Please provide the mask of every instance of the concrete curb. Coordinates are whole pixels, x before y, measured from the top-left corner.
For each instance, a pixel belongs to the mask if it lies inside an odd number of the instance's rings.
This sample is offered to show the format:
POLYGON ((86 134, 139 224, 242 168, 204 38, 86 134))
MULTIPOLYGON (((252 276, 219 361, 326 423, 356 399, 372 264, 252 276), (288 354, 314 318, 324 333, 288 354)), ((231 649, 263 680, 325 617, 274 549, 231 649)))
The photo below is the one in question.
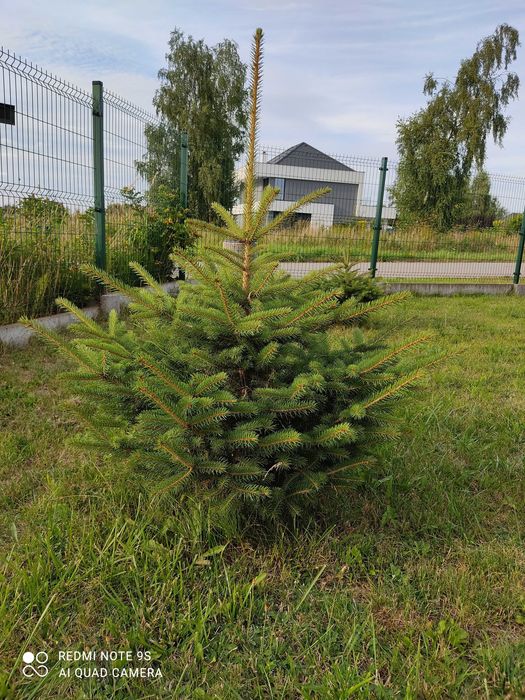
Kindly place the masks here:
MULTIPOLYGON (((96 318, 100 315, 107 315, 113 308, 118 312, 130 304, 130 299, 123 294, 117 293, 102 294, 99 303, 82 309, 90 318, 96 318)), ((19 323, 0 326, 0 344, 12 347, 25 347, 35 334, 32 330, 19 323)), ((51 330, 61 330, 79 321, 73 314, 68 312, 42 317, 35 319, 43 326, 51 330)), ((178 293, 178 282, 169 282, 162 285, 163 289, 174 296, 178 293)))
POLYGON ((516 294, 521 296, 525 294, 525 286, 510 284, 499 284, 481 283, 477 284, 469 283, 426 283, 408 282, 392 283, 385 282, 381 284, 387 292, 411 291, 415 294, 424 295, 442 296, 465 295, 509 295, 516 294))
MULTIPOLYGON (((10 346, 19 347, 27 345, 30 339, 34 334, 32 330, 19 323, 0 326, 0 343, 10 346)), ((41 325, 50 330, 59 330, 79 321, 72 313, 59 313, 59 314, 42 317, 36 319, 41 325)), ((84 313, 91 318, 96 318, 100 312, 99 305, 83 308, 84 313)))

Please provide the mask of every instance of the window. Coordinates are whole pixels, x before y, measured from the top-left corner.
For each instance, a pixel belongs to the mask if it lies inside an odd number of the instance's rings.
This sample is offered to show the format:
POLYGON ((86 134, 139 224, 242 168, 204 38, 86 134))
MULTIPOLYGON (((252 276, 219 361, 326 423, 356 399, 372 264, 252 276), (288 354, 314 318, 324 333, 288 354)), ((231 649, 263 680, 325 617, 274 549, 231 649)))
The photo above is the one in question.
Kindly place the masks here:
POLYGON ((285 189, 285 179, 283 178, 275 178, 274 181, 274 187, 278 188, 279 192, 276 198, 278 200, 282 200, 284 199, 285 189))
POLYGON ((15 107, 16 106, 4 103, 0 103, 0 123, 2 124, 15 125, 15 107))

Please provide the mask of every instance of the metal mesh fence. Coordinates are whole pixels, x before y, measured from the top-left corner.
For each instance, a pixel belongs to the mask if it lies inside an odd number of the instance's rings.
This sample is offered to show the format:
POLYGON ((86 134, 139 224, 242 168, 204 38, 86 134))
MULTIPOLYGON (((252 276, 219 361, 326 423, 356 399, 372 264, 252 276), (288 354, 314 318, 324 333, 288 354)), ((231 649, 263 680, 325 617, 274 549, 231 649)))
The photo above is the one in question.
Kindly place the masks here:
MULTIPOLYGON (((94 95, 50 74, 4 49, 0 50, 0 322, 16 321, 21 314, 40 315, 53 311, 55 298, 62 295, 84 306, 97 292, 79 269, 82 264, 94 262, 97 231, 94 191, 94 95)), ((147 151, 146 127, 158 125, 157 118, 109 91, 103 95, 103 165, 106 226, 105 231, 106 265, 108 271, 128 281, 135 281, 129 268, 129 261, 137 261, 160 277, 169 269, 168 252, 160 241, 162 229, 151 216, 146 203, 147 181, 140 174, 136 164, 145 158, 147 151)))
POLYGON ((137 281, 129 267, 130 260, 139 262, 152 272, 157 273, 157 263, 158 242, 153 235, 144 198, 148 190, 148 182, 138 171, 137 164, 144 159, 147 151, 145 132, 147 126, 160 123, 155 117, 111 92, 104 91, 104 173, 106 266, 109 271, 124 281, 131 282, 137 281))
MULTIPOLYGON (((376 275, 391 279, 472 279, 512 281, 523 208, 525 204, 525 178, 492 175, 474 180, 466 192, 456 214, 455 223, 445 232, 429 224, 401 224, 391 190, 397 179, 397 164, 389 161, 382 207, 377 203, 380 180, 381 159, 326 154, 304 143, 290 148, 263 147, 258 150, 256 169, 256 199, 260 199, 264 187, 269 184, 280 188, 279 196, 270 209, 268 218, 272 219, 302 196, 320 187, 328 186, 331 191, 316 202, 300 207, 289 220, 272 234, 269 243, 274 250, 282 255, 282 267, 297 276, 343 258, 353 262, 361 272, 370 271, 376 212, 380 211, 379 240, 376 275)), ((242 220, 244 167, 241 163, 237 173, 240 189, 239 199, 233 208, 234 215, 242 220)))
POLYGON ((91 97, 88 93, 57 78, 4 50, 0 50, 1 87, 4 118, 0 124, 0 271, 0 321, 15 320, 19 315, 50 311, 56 296, 66 294, 78 302, 90 296, 91 290, 78 268, 81 263, 92 260, 92 241, 88 233, 89 221, 86 212, 93 206, 92 193, 93 172, 92 168, 91 97))
MULTIPOLYGON (((403 224, 397 216, 390 222, 383 222, 380 240, 377 275, 385 278, 442 280, 477 279, 484 281, 512 281, 518 245, 521 220, 525 201, 525 178, 488 174, 486 179, 474 179, 457 208, 451 227, 443 231, 437 229, 435 225, 423 223, 403 224)), ((397 178, 397 164, 389 162, 387 178, 387 194, 391 189, 397 178)))

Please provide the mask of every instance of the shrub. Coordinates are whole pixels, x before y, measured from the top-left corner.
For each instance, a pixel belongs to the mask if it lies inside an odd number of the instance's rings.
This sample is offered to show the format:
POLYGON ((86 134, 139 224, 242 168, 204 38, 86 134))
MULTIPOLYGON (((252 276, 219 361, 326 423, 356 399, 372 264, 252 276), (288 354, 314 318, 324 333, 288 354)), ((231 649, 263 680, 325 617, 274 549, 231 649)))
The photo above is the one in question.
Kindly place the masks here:
POLYGON ((341 264, 335 267, 332 272, 327 272, 326 276, 320 281, 318 285, 320 289, 329 290, 339 287, 342 291, 338 298, 340 303, 352 298, 361 303, 373 301, 381 297, 383 293, 381 288, 377 282, 369 276, 361 274, 356 270, 354 264, 348 258, 344 258, 341 264))
POLYGON ((244 516, 272 520, 312 513, 321 501, 353 486, 368 463, 367 446, 391 432, 385 420, 394 401, 419 377, 418 371, 403 376, 394 368, 398 355, 424 340, 420 337, 394 350, 366 340, 358 328, 351 337, 326 332, 333 327, 353 322, 406 298, 403 294, 384 297, 369 304, 358 304, 354 296, 339 304, 343 288, 319 289, 315 281, 330 273, 320 272, 298 281, 277 271, 279 257, 265 250, 264 239, 286 218, 327 191, 323 189, 305 196, 269 223, 265 223, 267 213, 279 190, 267 186, 257 210, 254 205, 255 123, 258 105, 258 76, 260 69, 261 31, 257 29, 253 61, 252 110, 243 226, 239 226, 223 207, 214 204, 214 210, 227 227, 194 220, 187 223, 196 234, 214 234, 240 242, 242 254, 211 245, 194 252, 178 248, 172 255, 175 264, 185 268, 198 284, 182 283, 177 299, 169 296, 143 268, 133 263, 132 268, 151 289, 126 287, 103 272, 91 269, 92 277, 132 297, 129 326, 111 312, 107 328, 85 317, 81 311, 64 299, 59 302, 82 321, 70 342, 26 319, 26 323, 72 358, 79 367, 66 378, 78 398, 72 406, 88 429, 79 439, 84 446, 125 461, 144 476, 155 494, 185 493, 204 500, 218 523, 228 523, 244 516))
MULTIPOLYGON (((185 224, 187 212, 180 204, 180 194, 163 185, 159 185, 149 192, 146 198, 131 187, 123 188, 120 193, 128 202, 118 206, 125 212, 125 216, 114 216, 117 230, 124 222, 126 226, 124 239, 128 245, 140 252, 140 260, 144 267, 159 279, 165 280, 171 277, 173 270, 173 263, 169 256, 174 247, 188 248, 192 241, 191 236, 185 224)), ((130 258, 128 254, 126 265, 130 258)), ((115 274, 114 266, 111 271, 115 274)), ((123 276, 120 272, 117 276, 123 276)))
POLYGON ((519 233, 521 229, 523 217, 523 214, 517 213, 510 215, 504 219, 499 219, 494 221, 493 227, 497 232, 511 235, 512 234, 519 233))
POLYGON ((69 212, 66 206, 61 202, 51 199, 37 196, 32 194, 21 200, 17 207, 17 210, 20 217, 31 224, 35 230, 40 232, 45 231, 52 231, 58 226, 64 223, 69 218, 69 212))
MULTIPOLYGON (((14 323, 21 315, 34 316, 55 312, 55 298, 59 295, 83 305, 96 298, 96 286, 80 272, 80 265, 93 261, 94 253, 95 223, 94 210, 90 208, 82 212, 69 211, 62 203, 32 195, 13 206, 0 207, 0 323, 14 323)), ((140 194, 131 188, 124 188, 121 194, 129 201, 109 204, 106 210, 106 261, 108 272, 132 284, 138 280, 129 267, 129 260, 137 260, 151 273, 161 280, 170 279, 173 269, 173 263, 169 256, 174 245, 187 246, 190 241, 190 235, 184 223, 186 213, 178 204, 178 195, 157 187, 155 198, 145 207, 140 194)))
POLYGON ((188 228, 184 225, 187 213, 180 205, 179 192, 170 191, 165 185, 161 185, 153 191, 149 204, 146 227, 147 244, 154 253, 152 272, 166 280, 171 274, 173 265, 169 255, 174 247, 188 248, 192 241, 188 228))

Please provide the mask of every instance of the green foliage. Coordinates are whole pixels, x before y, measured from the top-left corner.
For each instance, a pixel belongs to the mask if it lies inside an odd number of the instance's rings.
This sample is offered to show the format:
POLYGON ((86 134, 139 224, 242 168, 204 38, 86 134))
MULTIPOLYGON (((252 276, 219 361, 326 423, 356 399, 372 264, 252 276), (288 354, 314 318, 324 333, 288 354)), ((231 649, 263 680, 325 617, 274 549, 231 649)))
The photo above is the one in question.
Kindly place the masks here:
MULTIPOLYGON (((523 513, 525 505, 521 443, 523 432, 523 371, 515 352, 525 341, 522 298, 480 295, 476 297, 416 298, 410 302, 410 327, 419 335, 435 333, 435 344, 447 356, 409 401, 399 403, 394 413, 403 426, 403 440, 378 444, 378 464, 361 490, 314 526, 291 532, 275 527, 270 544, 236 543, 212 535, 204 507, 187 499, 155 504, 145 499, 138 483, 116 462, 101 465, 97 454, 77 454, 62 445, 76 425, 61 406, 65 390, 57 376, 68 364, 39 343, 0 355, 2 418, 0 422, 0 535, 1 645, 0 682, 11 675, 7 697, 46 700, 67 698, 156 699, 207 697, 212 698, 413 698, 523 698, 525 689, 523 513), (49 650, 54 663, 57 649, 105 649, 109 638, 114 649, 151 649, 162 679, 119 678, 104 687, 99 678, 68 678, 52 671, 37 683, 22 676, 20 655, 28 648, 49 650), (372 680, 357 692, 350 689, 367 678, 372 680)), ((371 328, 403 343, 407 326, 406 310, 401 306, 371 320, 371 328)))
POLYGON ((47 198, 34 195, 30 195, 19 202, 16 208, 19 215, 27 220, 33 227, 41 229, 45 231, 52 231, 55 227, 64 223, 69 216, 69 212, 66 206, 60 202, 47 198))
MULTIPOLYGON (((273 221, 266 224, 266 213, 278 191, 269 187, 258 208, 254 208, 253 166, 242 229, 225 209, 216 203, 213 211, 226 222, 224 228, 197 219, 186 222, 195 235, 212 232, 240 243, 242 254, 214 246, 202 247, 198 253, 178 248, 171 257, 176 265, 184 268, 197 284, 183 283, 177 298, 170 297, 139 264, 131 267, 150 288, 133 289, 91 267, 90 276, 132 297, 129 326, 110 313, 107 328, 88 318, 70 302, 59 298, 58 305, 79 317, 74 340, 69 342, 31 321, 25 321, 76 363, 78 369, 67 376, 74 395, 81 397, 74 409, 88 430, 78 438, 82 446, 125 461, 145 476, 156 497, 177 493, 192 494, 213 511, 214 522, 228 527, 248 515, 265 521, 311 514, 321 501, 355 485, 368 465, 367 447, 390 431, 385 421, 393 404, 420 377, 419 372, 398 372, 397 357, 425 339, 414 339, 395 349, 367 339, 358 328, 349 338, 329 336, 329 329, 351 324, 407 298, 403 293, 360 304, 354 295, 340 303, 344 290, 331 284, 325 290, 316 282, 331 270, 295 280, 277 270, 279 257, 265 249, 265 238, 301 205, 317 199, 325 190, 308 194, 273 221)), ((257 29, 253 51, 251 129, 247 173, 254 162, 263 32, 257 29)))
POLYGON ((497 232, 505 233, 509 235, 519 233, 521 229, 523 220, 523 214, 512 214, 507 217, 503 219, 499 219, 493 222, 494 228, 497 232))
POLYGON ((174 247, 186 248, 191 244, 192 238, 185 224, 187 213, 180 205, 179 193, 163 184, 159 184, 150 191, 145 197, 132 188, 126 188, 122 190, 122 194, 129 202, 129 207, 138 215, 134 217, 138 222, 138 228, 137 235, 140 239, 144 253, 141 257, 141 261, 148 270, 160 279, 168 279, 171 275, 173 264, 170 258, 170 254, 174 247))
POLYGON ((174 247, 187 248, 192 244, 192 238, 185 223, 187 212, 180 205, 178 192, 161 185, 153 190, 148 199, 146 229, 147 243, 154 252, 154 262, 152 272, 162 279, 166 279, 171 273, 173 265, 169 255, 174 247))
POLYGON ((400 159, 397 181, 392 191, 401 221, 405 223, 425 222, 447 231, 460 216, 473 167, 482 168, 485 160, 487 138, 491 133, 495 142, 500 144, 507 130, 509 119, 505 114, 505 107, 518 95, 519 77, 508 70, 510 65, 515 59, 519 38, 518 31, 508 24, 499 25, 492 35, 482 40, 471 57, 463 61, 453 82, 446 80, 439 84, 431 73, 425 80, 424 93, 430 97, 426 107, 407 119, 399 121, 397 142, 400 159))
POLYGON ((95 289, 79 270, 79 263, 92 260, 93 239, 84 234, 85 226, 78 216, 69 212, 60 202, 30 196, 15 206, 3 208, 0 213, 0 323, 13 323, 22 315, 41 315, 55 311, 54 300, 58 294, 65 294, 78 303, 86 303, 93 299, 95 289))
MULTIPOLYGON (((94 254, 95 221, 93 207, 80 212, 70 211, 60 202, 31 195, 15 206, 0 208, 0 323, 14 323, 21 315, 38 316, 56 312, 54 301, 57 296, 65 296, 82 306, 96 299, 96 288, 80 270, 80 265, 92 262, 94 254)), ((106 208, 106 234, 107 268, 111 274, 119 276, 127 282, 136 283, 137 278, 128 265, 131 260, 137 260, 151 273, 161 280, 170 279, 174 265, 169 256, 174 244, 185 248, 192 240, 185 223, 186 212, 179 205, 178 194, 160 186, 146 199, 132 188, 124 188, 118 201, 109 203, 106 208)))
POLYGON ((467 187, 466 193, 456 221, 456 225, 461 225, 467 228, 488 228, 492 226, 495 220, 504 215, 505 211, 497 199, 491 193, 491 187, 489 175, 484 170, 479 170, 471 180, 467 187))
POLYGON ((188 174, 189 208, 195 216, 210 218, 212 202, 217 201, 230 209, 237 192, 234 176, 235 163, 242 151, 246 122, 246 93, 245 86, 246 68, 239 58, 236 43, 226 39, 212 47, 190 36, 186 37, 178 28, 171 33, 166 67, 158 71, 161 84, 153 100, 161 119, 160 125, 147 126, 148 156, 138 167, 148 180, 152 190, 161 185, 176 191, 179 185, 178 179, 179 159, 175 156, 178 152, 179 132, 187 131, 191 150, 188 174))
POLYGON ((360 303, 370 302, 379 298, 383 293, 381 288, 377 282, 369 276, 359 273, 350 259, 345 255, 341 264, 337 265, 333 271, 323 276, 319 283, 319 288, 326 290, 337 288, 343 290, 338 299, 341 304, 350 298, 360 303))

